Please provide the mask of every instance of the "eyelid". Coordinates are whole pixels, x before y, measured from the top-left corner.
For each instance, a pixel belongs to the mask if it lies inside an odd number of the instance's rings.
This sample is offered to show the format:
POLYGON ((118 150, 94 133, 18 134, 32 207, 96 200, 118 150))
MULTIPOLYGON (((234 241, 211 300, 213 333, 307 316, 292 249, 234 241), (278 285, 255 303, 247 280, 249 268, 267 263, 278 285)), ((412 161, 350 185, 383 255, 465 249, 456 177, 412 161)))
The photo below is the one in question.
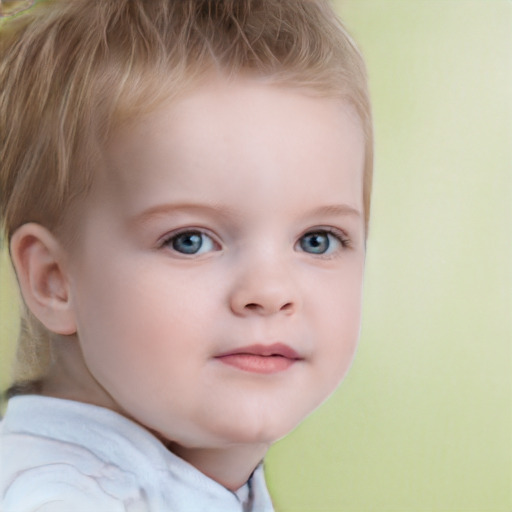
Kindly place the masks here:
POLYGON ((300 252, 319 260, 332 260, 340 257, 344 251, 349 250, 353 247, 352 241, 348 234, 344 230, 330 226, 314 226, 304 231, 299 237, 294 247, 297 247, 300 243, 301 239, 309 234, 321 233, 329 235, 334 237, 339 246, 333 250, 317 254, 310 252, 301 250, 300 252))
MULTIPOLYGON (((165 234, 158 240, 157 245, 158 248, 163 248, 174 238, 184 233, 197 232, 202 234, 210 238, 216 247, 216 251, 221 250, 224 248, 223 244, 219 241, 219 237, 214 234, 211 230, 196 226, 185 226, 187 227, 178 228, 165 234)), ((334 236, 340 244, 341 246, 340 250, 348 249, 352 247, 352 239, 344 229, 331 226, 321 226, 314 226, 304 230, 297 240, 296 244, 298 244, 301 238, 312 233, 325 233, 334 236)), ((321 254, 315 256, 327 258, 333 255, 330 253, 322 255, 321 254)), ((177 254, 180 252, 170 249, 177 254)))
POLYGON ((196 232, 200 233, 209 237, 218 248, 217 250, 223 249, 223 246, 218 237, 209 230, 208 229, 194 226, 186 226, 188 227, 178 228, 169 232, 162 236, 157 243, 158 248, 163 248, 174 238, 180 235, 185 233, 196 232))
POLYGON ((331 226, 315 226, 306 230, 299 236, 299 240, 306 235, 312 233, 320 233, 324 232, 333 236, 338 239, 344 248, 352 247, 352 240, 348 233, 345 230, 331 226))

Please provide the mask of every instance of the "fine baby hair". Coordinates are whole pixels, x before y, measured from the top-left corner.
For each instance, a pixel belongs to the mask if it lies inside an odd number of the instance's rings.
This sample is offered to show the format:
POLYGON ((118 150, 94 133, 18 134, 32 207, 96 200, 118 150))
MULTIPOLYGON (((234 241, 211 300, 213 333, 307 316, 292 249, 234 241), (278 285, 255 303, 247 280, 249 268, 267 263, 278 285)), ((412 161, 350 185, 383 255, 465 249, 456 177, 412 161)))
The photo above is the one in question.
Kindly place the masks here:
POLYGON ((17 511, 23 498, 23 510, 63 510, 58 502, 77 510, 171 511, 176 510, 271 511, 261 461, 269 446, 289 432, 332 393, 350 366, 359 335, 362 289, 373 167, 373 132, 365 66, 361 54, 326 0, 39 0, 33 7, 0 23, 0 220, 23 300, 20 331, 7 411, 0 425, 0 456, 9 462, 0 477, 0 501, 6 512, 17 511))

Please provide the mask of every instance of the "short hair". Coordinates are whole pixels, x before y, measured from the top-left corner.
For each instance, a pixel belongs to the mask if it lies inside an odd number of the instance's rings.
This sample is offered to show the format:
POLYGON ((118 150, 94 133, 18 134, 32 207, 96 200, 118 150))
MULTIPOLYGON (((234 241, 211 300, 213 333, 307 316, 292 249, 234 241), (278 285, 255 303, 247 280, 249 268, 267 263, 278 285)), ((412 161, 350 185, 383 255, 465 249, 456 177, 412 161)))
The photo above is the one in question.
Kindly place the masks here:
MULTIPOLYGON (((364 61, 356 46, 326 0, 42 0, 25 13, 4 22, 0 27, 0 218, 6 241, 24 223, 37 222, 65 238, 65 225, 73 218, 72 209, 87 193, 93 180, 95 167, 105 142, 117 127, 155 109, 165 101, 182 93, 214 71, 232 78, 244 73, 274 83, 306 88, 322 96, 340 98, 351 104, 358 113, 365 135, 365 166, 363 178, 363 199, 366 233, 368 229, 373 162, 373 138, 370 103, 364 61)), ((15 372, 15 381, 32 381, 43 376, 51 357, 49 351, 51 335, 27 310, 23 315, 18 350, 18 368, 15 372)))

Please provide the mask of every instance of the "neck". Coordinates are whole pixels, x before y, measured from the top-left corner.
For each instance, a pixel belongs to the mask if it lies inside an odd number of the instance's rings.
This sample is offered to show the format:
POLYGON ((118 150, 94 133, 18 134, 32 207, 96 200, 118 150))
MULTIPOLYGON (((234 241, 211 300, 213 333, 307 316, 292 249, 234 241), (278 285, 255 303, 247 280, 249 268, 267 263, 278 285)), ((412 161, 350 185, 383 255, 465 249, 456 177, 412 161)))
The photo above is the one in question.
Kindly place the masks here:
POLYGON ((252 445, 232 445, 228 447, 212 449, 196 448, 186 448, 171 442, 168 447, 171 451, 195 467, 204 474, 222 485, 232 491, 236 491, 248 481, 251 475, 262 459, 268 449, 268 445, 264 444, 252 445))

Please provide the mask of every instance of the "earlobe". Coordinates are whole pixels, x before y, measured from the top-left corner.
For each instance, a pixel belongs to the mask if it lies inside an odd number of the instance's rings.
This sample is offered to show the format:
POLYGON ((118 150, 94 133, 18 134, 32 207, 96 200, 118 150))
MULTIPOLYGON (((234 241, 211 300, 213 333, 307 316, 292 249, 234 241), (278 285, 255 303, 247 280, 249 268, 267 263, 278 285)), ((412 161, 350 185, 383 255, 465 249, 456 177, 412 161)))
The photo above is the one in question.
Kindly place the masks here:
POLYGON ((53 332, 64 335, 76 333, 76 325, 70 298, 69 284, 63 263, 64 251, 60 244, 50 231, 37 223, 27 223, 18 228, 12 236, 10 244, 10 252, 23 297, 27 306, 31 311, 46 328, 53 332))

